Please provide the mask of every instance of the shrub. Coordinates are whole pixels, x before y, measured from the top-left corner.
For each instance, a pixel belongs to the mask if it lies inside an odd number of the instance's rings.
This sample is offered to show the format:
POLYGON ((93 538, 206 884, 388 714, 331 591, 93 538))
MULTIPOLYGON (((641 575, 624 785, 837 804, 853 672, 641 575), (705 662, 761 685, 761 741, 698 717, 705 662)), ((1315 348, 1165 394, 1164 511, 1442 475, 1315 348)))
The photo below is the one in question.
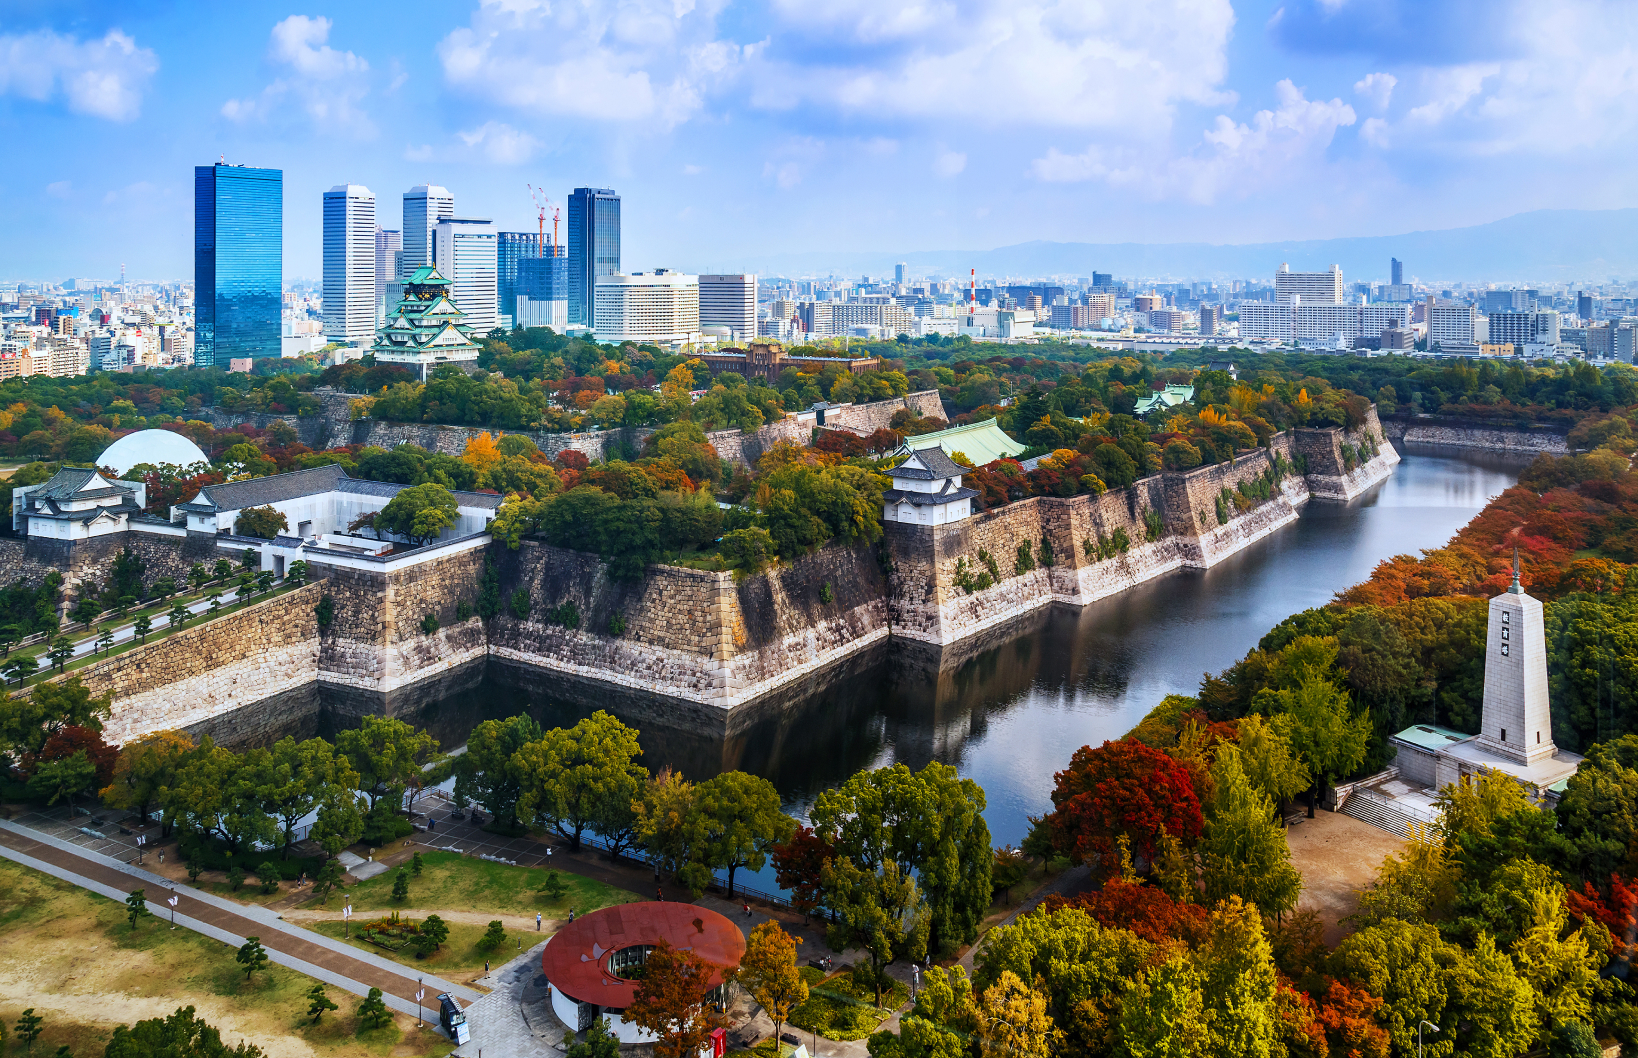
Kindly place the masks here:
POLYGON ((321 631, 328 629, 333 623, 335 614, 334 601, 330 595, 324 594, 314 609, 318 626, 321 631))
POLYGON ((436 616, 431 613, 427 613, 420 623, 420 627, 423 634, 427 635, 431 635, 437 632, 440 628, 440 624, 436 616))
POLYGON ((526 619, 529 615, 531 607, 531 601, 527 589, 519 588, 510 598, 509 607, 514 616, 520 619, 526 619))
POLYGON ((465 622, 474 616, 474 607, 469 601, 462 599, 457 603, 456 617, 458 622, 465 622))
POLYGON ((1018 545, 1016 554, 1015 575, 1021 575, 1035 569, 1036 563, 1032 550, 1031 542, 1026 541, 1018 545))

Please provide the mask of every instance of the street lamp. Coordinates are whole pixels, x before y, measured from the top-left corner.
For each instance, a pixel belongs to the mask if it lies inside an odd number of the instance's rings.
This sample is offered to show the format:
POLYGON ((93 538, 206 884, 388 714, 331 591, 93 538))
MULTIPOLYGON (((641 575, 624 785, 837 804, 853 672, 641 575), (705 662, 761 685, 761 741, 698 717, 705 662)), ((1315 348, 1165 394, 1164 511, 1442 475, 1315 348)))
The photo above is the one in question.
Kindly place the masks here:
POLYGON ((1439 1027, 1425 1020, 1418 1023, 1418 1033, 1417 1037, 1418 1045, 1418 1058, 1422 1058, 1422 1049, 1423 1045, 1422 1034, 1423 1027, 1430 1029, 1437 1034, 1440 1030, 1439 1027))

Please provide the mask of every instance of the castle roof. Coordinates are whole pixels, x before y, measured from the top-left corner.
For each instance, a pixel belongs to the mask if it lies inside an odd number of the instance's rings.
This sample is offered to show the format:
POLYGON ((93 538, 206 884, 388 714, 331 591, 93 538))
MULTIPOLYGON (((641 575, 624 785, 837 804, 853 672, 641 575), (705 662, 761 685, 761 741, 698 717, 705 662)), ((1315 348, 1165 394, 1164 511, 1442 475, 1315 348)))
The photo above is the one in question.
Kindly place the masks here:
POLYGON ((1024 451, 1026 447, 1004 434, 995 418, 936 432, 906 438, 899 452, 916 451, 941 446, 946 452, 962 452, 975 466, 983 466, 998 459, 1013 458, 1024 451))
POLYGON ((954 462, 940 446, 913 451, 904 463, 885 472, 889 477, 919 480, 930 480, 959 478, 967 469, 954 462))
POLYGON ((434 266, 423 266, 415 271, 405 284, 403 296, 377 333, 372 351, 383 354, 436 353, 446 357, 451 353, 466 353, 475 356, 479 348, 463 323, 465 315, 450 298, 450 281, 434 266))

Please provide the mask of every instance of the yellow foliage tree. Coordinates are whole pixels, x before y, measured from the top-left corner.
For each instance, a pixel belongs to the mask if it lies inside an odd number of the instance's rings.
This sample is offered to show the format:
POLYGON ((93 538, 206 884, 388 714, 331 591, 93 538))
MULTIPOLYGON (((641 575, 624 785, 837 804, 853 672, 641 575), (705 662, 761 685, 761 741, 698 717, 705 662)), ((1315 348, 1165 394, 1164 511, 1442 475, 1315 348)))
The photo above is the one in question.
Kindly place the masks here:
POLYGON ((997 982, 984 992, 979 1005, 977 1033, 981 1058, 1048 1058, 1062 1034, 1047 1011, 1047 997, 1027 985, 1011 970, 1003 970, 997 982))
POLYGON ((462 461, 481 471, 492 465, 501 461, 504 457, 498 448, 495 439, 487 432, 482 432, 468 441, 463 452, 462 461))

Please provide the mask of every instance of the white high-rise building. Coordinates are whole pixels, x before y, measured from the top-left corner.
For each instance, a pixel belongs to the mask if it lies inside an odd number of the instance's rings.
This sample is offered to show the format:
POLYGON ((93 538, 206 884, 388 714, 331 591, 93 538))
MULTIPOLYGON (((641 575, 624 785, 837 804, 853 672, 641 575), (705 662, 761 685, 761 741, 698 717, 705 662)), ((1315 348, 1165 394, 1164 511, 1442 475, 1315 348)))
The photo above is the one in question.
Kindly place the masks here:
POLYGON ((452 282, 451 295, 456 307, 465 315, 464 324, 474 337, 480 340, 499 325, 498 300, 498 231, 489 219, 448 217, 439 221, 434 232, 434 264, 452 282))
POLYGON ((616 274, 596 277, 594 303, 594 332, 597 340, 672 343, 697 341, 700 329, 699 276, 658 269, 652 273, 616 274))
POLYGON ((1286 263, 1282 263, 1275 275, 1276 303, 1283 305, 1299 304, 1308 305, 1338 305, 1344 302, 1343 278, 1340 267, 1334 264, 1328 272, 1305 273, 1291 272, 1286 263))
POLYGON ((376 200, 372 192, 362 185, 344 184, 335 187, 323 194, 323 312, 324 334, 329 341, 347 345, 371 342, 376 328, 376 200))
POLYGON ((377 327, 385 320, 387 313, 395 306, 387 304, 387 285, 399 283, 399 261, 403 247, 402 232, 393 230, 385 230, 377 227, 375 235, 375 290, 377 327))
POLYGON ((735 341, 748 342, 757 336, 757 276, 753 274, 717 274, 699 276, 699 322, 701 327, 719 326, 729 328, 735 341))
POLYGON ((419 185, 404 193, 401 236, 403 255, 398 279, 405 280, 418 269, 433 263, 433 237, 438 220, 454 216, 453 195, 446 189, 436 185, 419 185))

